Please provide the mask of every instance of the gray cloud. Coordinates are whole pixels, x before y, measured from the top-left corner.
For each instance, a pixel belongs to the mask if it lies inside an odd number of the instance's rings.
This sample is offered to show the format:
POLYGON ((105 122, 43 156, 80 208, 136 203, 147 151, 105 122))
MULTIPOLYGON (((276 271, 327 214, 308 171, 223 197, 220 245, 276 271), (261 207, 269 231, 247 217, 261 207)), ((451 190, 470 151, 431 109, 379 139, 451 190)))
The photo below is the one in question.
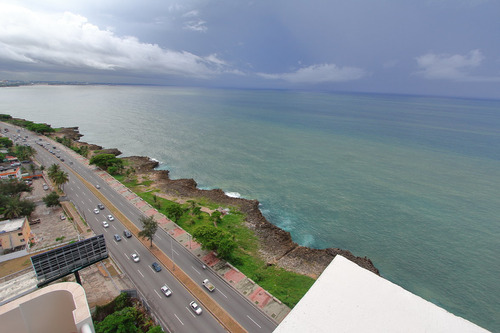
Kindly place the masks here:
POLYGON ((467 55, 456 54, 452 55, 448 54, 438 54, 430 53, 417 57, 416 59, 418 66, 422 69, 416 74, 428 79, 434 79, 458 81, 477 82, 493 82, 500 81, 500 77, 491 77, 472 75, 471 72, 474 69, 479 67, 485 59, 480 50, 471 50, 467 55))
POLYGON ((319 64, 301 68, 294 72, 274 74, 260 73, 258 75, 267 79, 278 79, 294 83, 308 83, 315 84, 320 83, 337 82, 357 80, 365 76, 366 74, 364 70, 356 67, 339 67, 334 64, 319 64))
POLYGON ((56 66, 97 69, 105 71, 115 71, 119 70, 158 73, 202 78, 230 71, 225 62, 214 55, 200 56, 188 52, 168 50, 160 47, 156 44, 143 43, 133 36, 119 37, 109 30, 103 30, 89 22, 85 17, 68 12, 52 14, 36 12, 14 5, 0 4, 0 59, 18 62, 33 63, 41 65, 56 66))

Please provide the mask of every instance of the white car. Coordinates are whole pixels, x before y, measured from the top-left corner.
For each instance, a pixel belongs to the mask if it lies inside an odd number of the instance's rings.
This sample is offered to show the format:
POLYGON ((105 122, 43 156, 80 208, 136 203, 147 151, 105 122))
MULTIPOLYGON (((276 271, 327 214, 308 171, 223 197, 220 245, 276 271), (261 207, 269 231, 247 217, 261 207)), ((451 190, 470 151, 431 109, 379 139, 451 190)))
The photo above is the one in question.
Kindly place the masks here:
POLYGON ((99 214, 100 210, 96 208, 95 207, 94 212, 95 214, 99 214))
POLYGON ((140 260, 139 256, 135 253, 133 253, 132 252, 131 257, 134 262, 139 262, 140 260))
POLYGON ((172 292, 167 285, 165 285, 160 288, 164 295, 168 297, 172 295, 172 292))
POLYGON ((103 221, 102 224, 104 228, 108 228, 109 226, 108 222, 107 221, 103 221))
POLYGON ((113 221, 114 219, 115 218, 111 215, 108 215, 107 217, 109 221, 113 221))
POLYGON ((100 185, 98 184, 97 184, 94 186, 98 189, 100 189, 100 185))
POLYGON ((202 313, 202 309, 201 308, 195 301, 191 301, 190 304, 189 303, 191 309, 198 315, 200 315, 202 313))

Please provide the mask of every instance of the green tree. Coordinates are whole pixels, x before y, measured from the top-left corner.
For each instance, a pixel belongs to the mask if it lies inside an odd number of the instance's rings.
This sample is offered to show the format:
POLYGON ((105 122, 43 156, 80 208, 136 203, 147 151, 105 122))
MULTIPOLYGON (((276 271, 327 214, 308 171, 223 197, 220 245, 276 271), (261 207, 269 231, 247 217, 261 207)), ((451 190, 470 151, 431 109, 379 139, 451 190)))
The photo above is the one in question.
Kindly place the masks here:
POLYGON ((61 171, 60 166, 61 165, 56 164, 52 164, 48 169, 48 175, 52 180, 55 175, 56 174, 61 171))
POLYGON ((180 218, 184 214, 184 210, 182 208, 179 204, 173 204, 166 208, 166 210, 168 217, 172 219, 173 221, 177 223, 180 218))
POLYGON ((7 114, 0 114, 0 121, 6 121, 12 119, 12 116, 7 114))
POLYGON ((24 125, 28 130, 39 133, 48 133, 55 132, 55 130, 49 125, 48 124, 34 123, 30 121, 26 121, 24 125))
POLYGON ((219 256, 226 259, 231 257, 233 252, 236 248, 237 244, 232 238, 229 234, 223 236, 218 243, 217 248, 217 252, 219 256))
POLYGON ((51 207, 60 206, 60 202, 59 200, 60 196, 55 192, 54 191, 42 198, 43 201, 47 207, 51 207))
POLYGON ((18 194, 22 192, 31 192, 32 188, 24 182, 16 179, 11 179, 13 180, 1 180, 0 183, 0 194, 11 196, 18 194))
POLYGON ((18 158, 18 159, 22 161, 31 159, 31 158, 36 152, 33 147, 28 146, 16 145, 15 150, 15 154, 18 158))
POLYGON ((197 227, 193 233, 193 238, 202 244, 202 248, 211 250, 216 251, 221 258, 230 258, 233 252, 237 245, 232 236, 227 232, 223 230, 212 225, 205 225, 203 226, 197 227))
POLYGON ((57 186, 62 190, 63 185, 70 180, 67 173, 61 170, 53 175, 52 179, 57 186))
POLYGON ((19 200, 19 203, 21 207, 21 216, 28 216, 28 218, 35 209, 35 203, 29 200, 19 200))
POLYGON ((7 219, 11 219, 16 218, 22 215, 23 208, 22 207, 19 199, 15 197, 14 198, 10 198, 10 200, 8 200, 4 210, 4 215, 7 219))
POLYGON ((221 212, 217 211, 215 211, 211 214, 211 218, 215 225, 216 225, 221 222, 222 222, 221 216, 222 216, 221 212))
POLYGON ((146 333, 162 333, 164 332, 161 327, 162 326, 156 325, 149 329, 146 333))
POLYGON ((6 148, 9 148, 13 146, 13 142, 7 137, 0 137, 0 145, 6 148))
POLYGON ((136 325, 137 319, 138 314, 136 309, 132 307, 128 307, 108 315, 104 320, 95 325, 96 333, 135 333, 139 331, 136 325))
POLYGON ((123 168, 123 161, 112 154, 99 154, 92 157, 89 162, 91 164, 97 165, 99 167, 106 170, 111 167, 115 167, 118 172, 122 166, 123 168))
POLYGON ((144 238, 150 240, 150 247, 152 247, 153 238, 158 228, 158 223, 155 221, 153 216, 149 216, 151 217, 140 217, 139 221, 141 222, 143 229, 138 234, 139 237, 144 238))

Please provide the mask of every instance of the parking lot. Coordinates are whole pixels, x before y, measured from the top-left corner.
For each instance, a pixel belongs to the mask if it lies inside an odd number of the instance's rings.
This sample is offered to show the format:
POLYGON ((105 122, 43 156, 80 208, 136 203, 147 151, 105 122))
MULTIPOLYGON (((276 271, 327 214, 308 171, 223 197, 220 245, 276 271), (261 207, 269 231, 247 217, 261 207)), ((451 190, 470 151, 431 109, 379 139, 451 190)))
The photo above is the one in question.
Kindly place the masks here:
POLYGON ((67 218, 62 208, 58 206, 49 208, 43 203, 42 198, 51 192, 52 186, 42 178, 33 180, 32 189, 32 193, 23 193, 22 198, 32 200, 36 205, 35 210, 30 217, 30 221, 40 220, 40 223, 30 225, 35 238, 35 244, 31 247, 30 252, 35 252, 39 250, 48 248, 74 240, 78 240, 78 233, 74 225, 71 220, 67 218), (43 190, 43 184, 47 184, 50 190, 43 190), (65 217, 62 220, 61 216, 65 217))

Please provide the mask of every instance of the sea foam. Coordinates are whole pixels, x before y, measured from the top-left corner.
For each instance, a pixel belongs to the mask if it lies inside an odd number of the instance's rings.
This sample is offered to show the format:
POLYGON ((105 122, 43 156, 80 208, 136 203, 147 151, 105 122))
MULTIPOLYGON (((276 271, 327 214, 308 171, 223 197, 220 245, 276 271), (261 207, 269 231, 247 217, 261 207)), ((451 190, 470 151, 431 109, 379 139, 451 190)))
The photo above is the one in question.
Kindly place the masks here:
POLYGON ((237 192, 225 192, 225 193, 228 197, 235 198, 240 198, 241 196, 241 194, 237 192))

